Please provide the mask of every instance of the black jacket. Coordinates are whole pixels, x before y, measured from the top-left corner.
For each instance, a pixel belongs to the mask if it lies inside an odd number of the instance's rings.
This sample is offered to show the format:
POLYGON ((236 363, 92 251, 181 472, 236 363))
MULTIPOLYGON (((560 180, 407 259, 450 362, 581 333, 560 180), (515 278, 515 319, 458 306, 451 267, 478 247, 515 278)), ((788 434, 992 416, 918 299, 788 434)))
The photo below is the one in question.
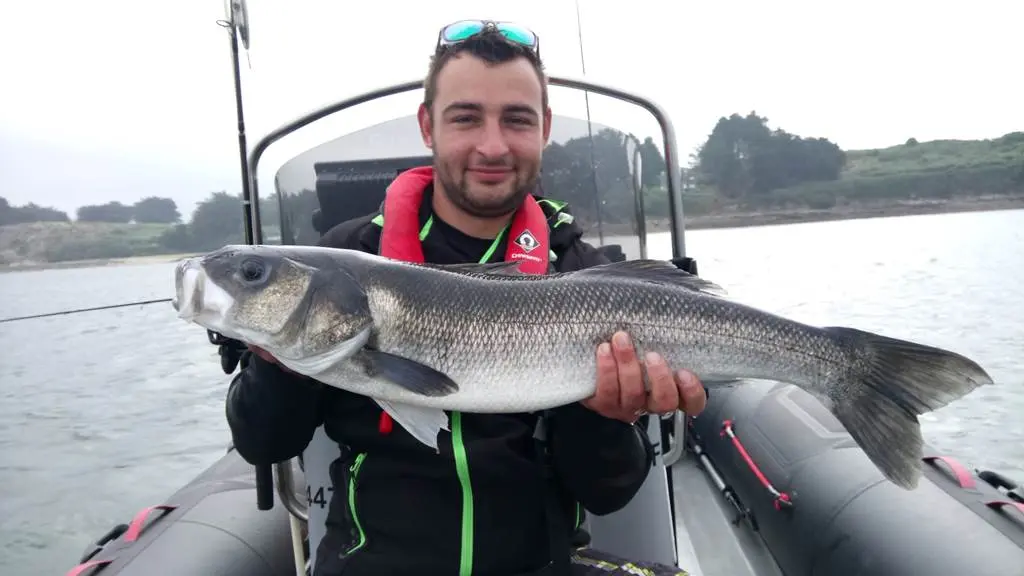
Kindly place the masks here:
MULTIPOLYGON (((553 409, 546 418, 548 467, 543 464, 534 439, 536 414, 453 414, 452 430, 460 417, 461 443, 453 443, 452 433, 442 430, 439 439, 440 454, 418 442, 396 423, 387 435, 379 430, 381 410, 373 400, 284 372, 254 355, 232 382, 227 395, 226 414, 236 449, 250 464, 275 463, 300 455, 318 426, 324 424, 327 435, 342 446, 342 457, 330 466, 335 489, 327 517, 327 532, 318 549, 315 576, 460 574, 460 564, 471 563, 473 576, 529 574, 549 563, 549 518, 563 522, 565 545, 557 554, 568 557, 568 538, 582 519, 582 508, 600 516, 624 507, 641 486, 651 466, 651 445, 639 427, 605 418, 578 404, 553 409), (545 471, 553 471, 559 488, 550 508, 545 509, 545 471), (544 515, 556 507, 563 516, 544 515)), ((559 202, 540 201, 548 218, 554 270, 567 271, 609 262, 602 253, 581 240, 581 231, 559 202)), ((427 237, 422 242, 426 261, 441 264, 479 261, 491 244, 462 234, 435 217, 427 237)), ((381 233, 378 213, 337 225, 321 238, 320 245, 377 252, 381 233)), ((421 215, 421 226, 430 217, 429 186, 421 215)), ((493 251, 499 259, 506 246, 493 251)))

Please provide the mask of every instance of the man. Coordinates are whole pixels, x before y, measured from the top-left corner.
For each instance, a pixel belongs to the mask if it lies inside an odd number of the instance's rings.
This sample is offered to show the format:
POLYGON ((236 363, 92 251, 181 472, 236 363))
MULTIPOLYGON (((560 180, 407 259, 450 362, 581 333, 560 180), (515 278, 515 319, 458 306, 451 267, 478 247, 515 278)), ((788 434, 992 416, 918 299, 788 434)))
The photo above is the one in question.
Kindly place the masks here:
MULTIPOLYGON (((232 381, 227 400, 227 416, 237 451, 251 464, 274 463, 299 455, 319 425, 342 447, 341 457, 330 465, 334 490, 326 522, 327 530, 318 547, 314 576, 433 574, 488 575, 567 574, 571 535, 578 528, 583 509, 603 515, 624 507, 644 482, 653 457, 648 439, 634 423, 643 412, 666 413, 680 408, 693 414, 704 408, 705 394, 698 380, 688 372, 673 373, 659 356, 645 359, 651 393, 645 393, 642 366, 623 333, 596 349, 599 374, 596 394, 583 402, 551 410, 544 419, 545 444, 536 442, 537 414, 450 414, 450 431, 440 432, 438 453, 414 439, 371 400, 285 372, 265 351, 256 349, 249 365, 232 381)), ((516 258, 526 271, 572 270, 607 262, 600 252, 580 240, 582 230, 568 218, 564 204, 530 195, 537 185, 542 153, 552 126, 546 86, 533 32, 513 26, 463 22, 444 28, 425 83, 425 99, 417 113, 424 143, 433 150, 433 167, 413 169, 398 176, 390 187, 381 212, 339 224, 323 236, 320 245, 361 250, 407 260, 448 264, 516 258)))

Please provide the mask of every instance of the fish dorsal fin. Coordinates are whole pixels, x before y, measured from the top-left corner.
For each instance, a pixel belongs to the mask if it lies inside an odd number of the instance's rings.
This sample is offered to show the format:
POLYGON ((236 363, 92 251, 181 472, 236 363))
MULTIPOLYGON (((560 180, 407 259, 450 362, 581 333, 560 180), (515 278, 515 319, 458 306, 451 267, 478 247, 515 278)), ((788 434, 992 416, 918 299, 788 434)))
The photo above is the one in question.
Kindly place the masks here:
POLYGON ((596 277, 617 278, 677 286, 700 292, 722 297, 726 296, 726 290, 718 285, 681 269, 669 261, 649 259, 639 259, 608 263, 568 273, 579 276, 583 275, 596 277))
POLYGON ((526 276, 519 269, 519 261, 501 261, 503 262, 483 263, 443 264, 419 264, 422 266, 466 275, 503 276, 526 276))

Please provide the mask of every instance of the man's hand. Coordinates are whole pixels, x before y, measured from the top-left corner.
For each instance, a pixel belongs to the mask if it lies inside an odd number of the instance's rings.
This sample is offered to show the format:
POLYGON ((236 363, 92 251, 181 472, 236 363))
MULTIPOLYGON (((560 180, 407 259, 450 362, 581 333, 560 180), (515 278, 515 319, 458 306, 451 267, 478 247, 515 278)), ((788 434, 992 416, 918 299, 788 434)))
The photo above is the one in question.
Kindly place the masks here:
POLYGON ((643 413, 666 414, 678 409, 690 415, 699 414, 706 406, 706 395, 700 381, 691 371, 679 370, 674 375, 663 358, 655 353, 648 353, 644 364, 651 389, 648 396, 643 379, 644 368, 637 357, 628 335, 618 331, 613 337, 612 344, 602 343, 597 350, 598 379, 595 395, 580 403, 606 417, 633 424, 643 413))

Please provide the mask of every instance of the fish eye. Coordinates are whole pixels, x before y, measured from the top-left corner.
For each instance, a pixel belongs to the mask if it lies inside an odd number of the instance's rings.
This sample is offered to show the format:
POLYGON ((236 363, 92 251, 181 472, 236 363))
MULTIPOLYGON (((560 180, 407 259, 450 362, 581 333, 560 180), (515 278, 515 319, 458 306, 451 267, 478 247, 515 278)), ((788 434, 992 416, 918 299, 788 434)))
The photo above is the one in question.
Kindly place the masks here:
POLYGON ((267 268, 261 259, 253 258, 247 258, 241 262, 239 270, 242 280, 247 283, 258 283, 265 279, 268 273, 267 268))

